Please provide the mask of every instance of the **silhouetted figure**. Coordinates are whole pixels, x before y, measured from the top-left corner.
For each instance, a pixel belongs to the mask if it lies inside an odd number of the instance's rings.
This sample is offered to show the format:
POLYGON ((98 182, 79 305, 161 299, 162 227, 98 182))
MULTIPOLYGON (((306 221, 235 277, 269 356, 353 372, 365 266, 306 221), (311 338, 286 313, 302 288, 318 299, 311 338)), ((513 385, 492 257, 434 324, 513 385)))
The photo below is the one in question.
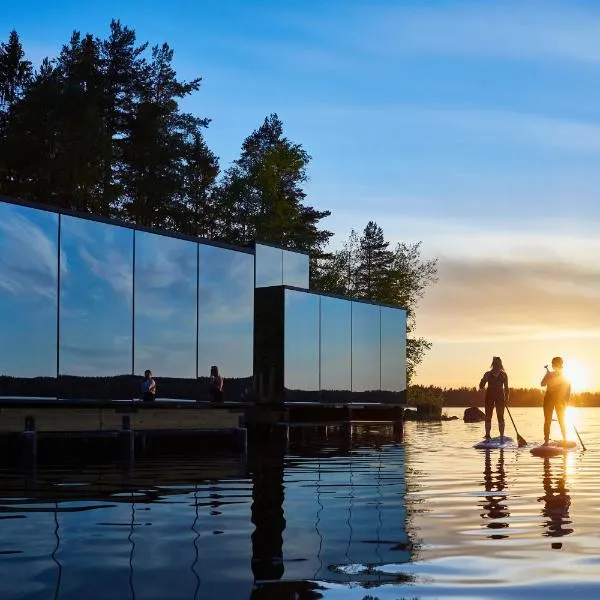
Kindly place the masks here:
MULTIPOLYGON (((547 530, 544 535, 550 537, 560 537, 571 534, 574 530, 563 526, 571 524, 569 513, 571 499, 566 486, 566 455, 563 459, 562 471, 553 483, 551 461, 548 457, 544 459, 543 474, 543 482, 544 496, 537 500, 545 503, 541 514, 548 519, 544 522, 547 530)), ((553 543, 552 548, 560 548, 560 546, 553 543)))
POLYGON ((150 370, 146 370, 144 374, 144 378, 141 385, 142 400, 146 402, 151 402, 155 400, 156 394, 156 383, 152 376, 152 372, 150 370))
POLYGON ((566 433, 565 414, 571 394, 571 386, 569 381, 565 377, 563 371, 563 359, 555 356, 552 360, 553 371, 549 371, 546 364, 546 373, 541 382, 541 386, 546 388, 543 406, 544 414, 544 443, 548 445, 553 412, 556 411, 557 417, 564 442, 566 439, 566 433))
POLYGON ((223 402, 223 395, 224 379, 219 373, 218 366, 211 366, 210 372, 209 383, 209 395, 212 402, 223 402))
POLYGON ((493 413, 495 408, 498 421, 499 430, 501 438, 503 438, 505 429, 504 412, 505 403, 507 403, 509 395, 508 377, 503 367, 502 361, 500 357, 493 357, 491 369, 484 374, 479 385, 480 390, 487 388, 485 398, 485 440, 490 439, 491 424, 493 413))
MULTIPOLYGON (((484 511, 481 515, 483 519, 491 519, 485 526, 491 529, 503 529, 508 527, 508 523, 498 520, 508 517, 510 514, 506 505, 502 503, 506 498, 506 494, 504 490, 506 486, 506 478, 504 466, 504 451, 500 448, 495 473, 492 469, 491 450, 485 452, 484 480, 483 484, 486 492, 485 500, 482 504, 484 511)), ((495 539, 508 537, 504 535, 494 534, 490 536, 495 539)))

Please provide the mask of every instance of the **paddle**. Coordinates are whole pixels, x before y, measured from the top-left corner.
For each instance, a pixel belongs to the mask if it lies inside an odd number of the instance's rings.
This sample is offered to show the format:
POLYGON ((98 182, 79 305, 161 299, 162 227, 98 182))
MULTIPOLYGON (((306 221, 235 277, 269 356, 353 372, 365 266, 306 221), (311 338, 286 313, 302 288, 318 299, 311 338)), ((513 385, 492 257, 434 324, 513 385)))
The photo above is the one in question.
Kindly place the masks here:
POLYGON ((581 444, 583 450, 586 451, 586 448, 582 440, 576 427, 573 424, 573 428, 581 444))
POLYGON ((504 404, 512 423, 514 428, 517 435, 518 448, 519 447, 523 447, 527 445, 527 441, 520 435, 517 429, 516 425, 508 407, 508 406, 505 400, 504 404))

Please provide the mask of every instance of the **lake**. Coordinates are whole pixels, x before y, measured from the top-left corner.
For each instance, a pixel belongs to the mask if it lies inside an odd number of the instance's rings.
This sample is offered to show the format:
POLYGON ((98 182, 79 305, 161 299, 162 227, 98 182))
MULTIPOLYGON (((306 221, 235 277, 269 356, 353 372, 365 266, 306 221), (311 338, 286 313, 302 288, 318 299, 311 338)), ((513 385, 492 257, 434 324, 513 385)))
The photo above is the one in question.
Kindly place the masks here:
MULTIPOLYGON (((587 450, 549 459, 533 457, 528 449, 476 450, 471 446, 482 437, 483 424, 464 424, 462 420, 437 423, 406 423, 402 441, 390 426, 293 427, 250 449, 248 457, 219 452, 142 458, 132 464, 40 463, 35 471, 0 466, 0 599, 195 599, 202 598, 263 599, 536 598, 597 598, 600 587, 599 409, 578 409, 573 412, 587 450)), ((531 443, 542 440, 541 409, 513 409, 519 433, 531 443)), ((462 415, 463 409, 449 409, 449 414, 462 415)), ((507 434, 516 436, 507 418, 507 434)))

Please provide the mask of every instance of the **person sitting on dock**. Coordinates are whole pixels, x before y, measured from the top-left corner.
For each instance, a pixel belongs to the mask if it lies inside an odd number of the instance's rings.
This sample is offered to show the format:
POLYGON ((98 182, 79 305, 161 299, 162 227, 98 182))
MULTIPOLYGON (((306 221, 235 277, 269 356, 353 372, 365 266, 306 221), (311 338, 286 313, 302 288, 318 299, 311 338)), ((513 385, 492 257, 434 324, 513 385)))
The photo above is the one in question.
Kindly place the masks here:
POLYGON ((152 372, 150 370, 146 370, 144 374, 144 378, 141 385, 142 396, 142 400, 146 402, 150 402, 155 400, 156 392, 156 383, 152 376, 152 372))
POLYGON ((544 416, 544 445, 548 445, 549 441, 552 418, 555 409, 564 443, 567 438, 566 431, 565 414, 571 394, 571 384, 566 378, 563 371, 563 359, 560 357, 553 357, 552 364, 553 371, 549 370, 547 365, 545 366, 546 372, 542 380, 540 385, 546 388, 543 406, 544 416))
POLYGON ((224 379, 220 374, 217 366, 213 365, 210 370, 209 385, 209 395, 212 402, 223 402, 223 391, 224 379))

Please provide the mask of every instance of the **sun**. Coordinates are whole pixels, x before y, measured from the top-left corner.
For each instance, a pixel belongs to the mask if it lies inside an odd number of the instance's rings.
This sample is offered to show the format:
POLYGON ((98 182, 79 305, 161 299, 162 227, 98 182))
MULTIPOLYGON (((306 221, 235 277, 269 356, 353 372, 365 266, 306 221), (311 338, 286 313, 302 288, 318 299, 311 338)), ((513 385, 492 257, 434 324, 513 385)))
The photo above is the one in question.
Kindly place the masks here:
POLYGON ((584 364, 579 361, 571 359, 565 359, 564 373, 569 382, 570 380, 572 392, 577 393, 589 389, 590 381, 588 372, 584 364))

